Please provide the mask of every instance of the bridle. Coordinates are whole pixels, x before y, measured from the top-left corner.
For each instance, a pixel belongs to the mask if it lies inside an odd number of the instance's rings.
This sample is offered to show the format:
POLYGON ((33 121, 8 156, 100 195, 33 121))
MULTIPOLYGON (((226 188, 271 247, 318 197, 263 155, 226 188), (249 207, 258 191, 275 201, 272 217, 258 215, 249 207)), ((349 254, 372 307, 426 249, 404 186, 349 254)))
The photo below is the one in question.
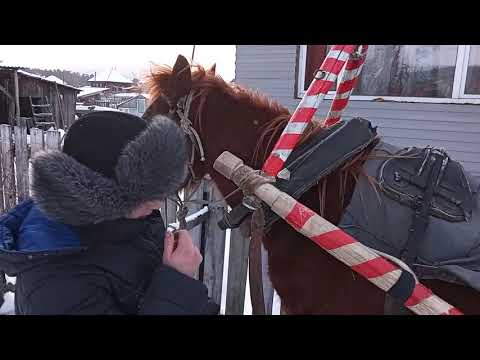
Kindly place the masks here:
POLYGON ((186 229, 186 223, 185 218, 188 213, 188 209, 184 203, 196 203, 206 205, 210 208, 218 206, 224 209, 223 203, 226 199, 240 191, 242 188, 237 188, 227 195, 216 201, 196 200, 190 200, 201 185, 202 178, 197 177, 193 168, 196 153, 198 152, 200 161, 204 163, 206 161, 203 143, 191 120, 190 119, 191 105, 195 94, 195 90, 190 90, 189 94, 179 98, 176 104, 170 105, 170 109, 166 116, 177 123, 183 131, 189 141, 191 151, 189 164, 187 164, 189 175, 184 184, 183 188, 190 188, 190 194, 182 200, 178 191, 175 195, 175 199, 169 198, 177 204, 179 209, 176 214, 179 220, 180 229, 186 229))
POLYGON ((189 140, 191 152, 190 157, 190 162, 187 164, 190 175, 185 185, 190 185, 198 183, 201 179, 197 178, 193 168, 196 152, 198 152, 200 157, 200 162, 205 162, 205 156, 203 144, 199 135, 193 126, 192 122, 189 117, 190 109, 195 92, 191 90, 188 95, 181 97, 177 102, 173 108, 171 106, 167 116, 171 119, 177 122, 189 140))
POLYGON ((198 133, 193 126, 193 124, 189 117, 191 105, 195 94, 195 90, 190 90, 189 94, 179 98, 176 104, 170 105, 170 109, 166 116, 177 123, 180 127, 189 141, 190 149, 190 159, 187 165, 189 173, 189 175, 185 181, 183 188, 187 188, 190 189, 190 194, 182 200, 178 191, 176 193, 174 198, 168 198, 178 205, 177 217, 179 220, 180 229, 186 229, 186 221, 185 219, 188 213, 188 209, 185 205, 186 202, 197 202, 190 199, 200 186, 202 178, 197 177, 193 168, 196 153, 198 152, 201 162, 205 162, 205 155, 202 141, 198 133))

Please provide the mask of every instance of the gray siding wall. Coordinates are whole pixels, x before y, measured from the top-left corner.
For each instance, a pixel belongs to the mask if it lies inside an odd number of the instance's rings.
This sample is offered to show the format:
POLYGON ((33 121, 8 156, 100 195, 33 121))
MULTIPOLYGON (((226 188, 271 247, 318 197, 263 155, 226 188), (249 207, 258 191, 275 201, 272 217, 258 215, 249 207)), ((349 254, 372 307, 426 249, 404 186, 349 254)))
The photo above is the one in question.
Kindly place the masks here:
MULTIPOLYGON (((424 146, 429 145, 446 148, 451 157, 461 162, 466 169, 480 176, 480 105, 432 104, 389 102, 357 101, 351 101, 344 113, 345 118, 357 116, 366 118, 379 127, 378 131, 385 141, 400 146, 424 146)), ((235 81, 239 84, 255 89, 270 96, 290 109, 293 112, 301 99, 296 98, 297 56, 298 45, 272 45, 260 46, 238 45, 236 49, 236 76, 235 81)), ((326 113, 331 101, 324 101, 317 113, 318 117, 326 113)))

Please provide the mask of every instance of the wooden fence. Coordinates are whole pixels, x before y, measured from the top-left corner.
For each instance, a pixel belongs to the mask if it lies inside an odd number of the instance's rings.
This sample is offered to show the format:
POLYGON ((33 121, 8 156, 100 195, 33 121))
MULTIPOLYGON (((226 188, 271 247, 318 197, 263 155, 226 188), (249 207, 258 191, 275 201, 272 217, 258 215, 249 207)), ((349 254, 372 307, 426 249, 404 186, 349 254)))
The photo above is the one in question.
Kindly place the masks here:
MULTIPOLYGON (((208 175, 194 194, 188 194, 191 199, 198 199, 216 202, 215 206, 209 207, 207 214, 199 224, 190 230, 194 242, 201 250, 204 260, 196 276, 207 286, 210 295, 217 303, 222 305, 222 314, 233 315, 244 315, 245 300, 249 293, 247 288, 248 258, 249 239, 243 237, 239 230, 223 231, 216 225, 221 218, 223 210, 226 206, 218 189, 208 175)), ((19 126, 0 125, 0 177, 1 181, 0 192, 0 214, 4 213, 29 196, 29 168, 30 160, 39 150, 56 150, 61 148, 62 134, 59 130, 44 131, 35 128, 31 128, 28 136, 25 122, 20 122, 19 126)), ((265 302, 267 314, 275 314, 279 314, 279 306, 274 305, 274 292, 269 281, 265 265, 263 270, 265 302)), ((176 217, 176 205, 173 201, 167 200, 160 210, 166 224, 174 223, 178 221, 176 217)), ((189 215, 202 209, 203 205, 188 203, 189 215)), ((266 252, 262 256, 264 265, 266 262, 266 252)), ((249 303, 247 298, 247 309, 249 303)))

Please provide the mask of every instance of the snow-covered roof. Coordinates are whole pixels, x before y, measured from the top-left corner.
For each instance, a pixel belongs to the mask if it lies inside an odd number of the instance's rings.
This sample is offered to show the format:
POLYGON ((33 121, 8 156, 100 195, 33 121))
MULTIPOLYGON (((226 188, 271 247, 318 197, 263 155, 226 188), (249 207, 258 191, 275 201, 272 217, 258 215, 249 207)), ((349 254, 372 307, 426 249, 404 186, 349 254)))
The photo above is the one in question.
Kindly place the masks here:
POLYGON ((115 97, 124 97, 126 98, 131 97, 135 97, 139 95, 138 93, 116 93, 112 95, 115 97))
POLYGON ((77 98, 81 98, 83 97, 90 96, 101 93, 109 89, 110 88, 103 88, 86 86, 80 88, 81 92, 77 95, 77 98))
POLYGON ((146 98, 149 98, 149 95, 146 93, 138 93, 130 92, 132 93, 125 92, 127 93, 117 93, 112 95, 115 97, 121 97, 128 98, 133 97, 142 96, 146 98))
POLYGON ((120 112, 120 111, 114 108, 98 106, 94 105, 76 105, 76 111, 109 111, 120 112))
POLYGON ((62 84, 56 82, 48 79, 42 76, 30 73, 26 71, 22 70, 17 70, 17 74, 18 72, 19 74, 33 78, 34 78, 52 83, 56 83, 59 85, 80 91, 79 89, 75 87, 70 85, 62 84))
POLYGON ((132 81, 127 78, 114 69, 110 69, 100 73, 88 80, 90 82, 108 82, 119 83, 132 84, 132 81))
POLYGON ((47 77, 44 79, 51 81, 59 83, 57 84, 68 85, 67 83, 57 77, 53 75, 51 75, 47 77))

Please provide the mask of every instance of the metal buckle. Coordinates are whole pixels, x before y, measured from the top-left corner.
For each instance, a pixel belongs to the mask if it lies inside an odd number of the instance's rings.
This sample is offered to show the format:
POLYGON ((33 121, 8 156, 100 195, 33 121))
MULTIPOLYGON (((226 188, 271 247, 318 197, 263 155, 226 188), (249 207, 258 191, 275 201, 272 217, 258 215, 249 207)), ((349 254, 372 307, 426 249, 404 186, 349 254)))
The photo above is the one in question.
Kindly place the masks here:
POLYGON ((247 208, 254 211, 258 208, 258 203, 257 199, 253 196, 244 196, 243 201, 242 199, 242 204, 247 208))

